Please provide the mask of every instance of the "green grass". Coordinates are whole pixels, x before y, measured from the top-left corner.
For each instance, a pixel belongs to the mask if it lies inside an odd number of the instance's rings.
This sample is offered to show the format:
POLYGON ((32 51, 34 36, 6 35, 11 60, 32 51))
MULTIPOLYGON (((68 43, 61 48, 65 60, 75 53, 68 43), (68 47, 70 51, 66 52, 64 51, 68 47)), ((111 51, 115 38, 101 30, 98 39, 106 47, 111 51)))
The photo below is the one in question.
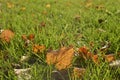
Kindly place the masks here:
MULTIPOLYGON (((11 65, 11 63, 19 63, 21 56, 28 54, 32 56, 34 56, 35 60, 33 64, 29 64, 29 62, 25 62, 21 64, 22 68, 32 67, 32 73, 31 71, 32 79, 35 80, 54 80, 52 79, 51 78, 51 73, 54 68, 53 66, 50 66, 46 64, 45 60, 45 56, 39 57, 39 58, 34 55, 33 54, 31 47, 27 48, 24 48, 24 42, 21 37, 21 35, 25 34, 27 35, 32 34, 30 33, 35 34, 35 41, 33 41, 37 44, 41 44, 45 45, 47 49, 51 47, 54 49, 59 49, 62 45, 66 46, 73 45, 78 48, 85 45, 89 47, 90 47, 89 43, 94 41, 94 47, 90 50, 93 51, 102 47, 102 43, 107 42, 105 41, 110 42, 111 46, 105 54, 112 53, 116 54, 116 53, 120 51, 120 8, 119 3, 120 5, 120 0, 93 0, 92 2, 92 6, 88 7, 84 7, 86 6, 86 0, 59 0, 61 1, 55 0, 0 0, 0 28, 3 29, 11 29, 14 31, 15 35, 14 39, 9 43, 11 44, 4 44, 0 41, 0 76, 1 80, 17 80, 17 78, 14 73, 13 70, 14 69, 11 65), (103 10, 98 10, 97 11, 96 6, 102 5, 104 7, 103 10), (10 8, 8 8, 7 3, 14 4, 14 7, 10 8), (41 26, 41 22, 45 22, 45 27, 41 26), (76 14, 77 15, 81 17, 79 19, 75 19, 76 14), (50 8, 45 7, 48 4, 50 4, 50 8), (104 22, 100 23, 99 23, 100 18, 104 22), (21 10, 24 6, 26 10, 21 10), (99 31, 99 29, 103 29, 105 31, 99 31), (80 37, 82 34, 82 38, 80 37), (5 58, 1 57, 4 56, 5 58), (46 14, 43 13, 46 12, 46 14)), ((109 67, 107 63, 101 62, 100 66, 96 66, 95 64, 88 61, 89 62, 81 63, 79 65, 86 68, 87 69, 86 73, 83 77, 83 80, 119 80, 120 70, 120 68, 114 69, 109 67)), ((100 54, 102 53, 98 53, 96 54, 100 54)))

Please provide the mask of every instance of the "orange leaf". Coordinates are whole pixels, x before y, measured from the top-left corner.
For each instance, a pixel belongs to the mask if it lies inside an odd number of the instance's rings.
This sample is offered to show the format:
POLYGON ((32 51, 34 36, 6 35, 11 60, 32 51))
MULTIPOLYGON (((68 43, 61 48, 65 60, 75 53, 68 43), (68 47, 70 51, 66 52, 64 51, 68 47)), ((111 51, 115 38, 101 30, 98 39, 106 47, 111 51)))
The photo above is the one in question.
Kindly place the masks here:
POLYGON ((84 47, 80 47, 78 51, 79 51, 79 55, 85 59, 87 59, 91 58, 93 54, 90 52, 89 51, 87 47, 83 46, 84 47))
POLYGON ((29 40, 33 40, 35 36, 34 34, 30 34, 28 37, 29 40))
POLYGON ((99 63, 98 56, 99 55, 93 55, 92 58, 93 62, 97 64, 99 63))
POLYGON ((115 60, 115 58, 114 54, 108 54, 110 55, 105 55, 105 60, 109 62, 111 62, 115 60))
POLYGON ((56 51, 52 51, 47 53, 47 59, 46 60, 48 64, 55 64, 55 67, 59 70, 60 70, 70 67, 72 59, 73 59, 74 53, 74 49, 70 47, 69 48, 65 47, 62 47, 62 48, 56 51))
POLYGON ((45 50, 45 46, 43 45, 39 45, 35 44, 33 47, 33 52, 37 53, 38 52, 43 52, 45 50))
POLYGON ((0 39, 1 39, 9 43, 12 38, 14 37, 14 33, 10 30, 9 29, 7 30, 2 31, 2 33, 0 35, 0 39))

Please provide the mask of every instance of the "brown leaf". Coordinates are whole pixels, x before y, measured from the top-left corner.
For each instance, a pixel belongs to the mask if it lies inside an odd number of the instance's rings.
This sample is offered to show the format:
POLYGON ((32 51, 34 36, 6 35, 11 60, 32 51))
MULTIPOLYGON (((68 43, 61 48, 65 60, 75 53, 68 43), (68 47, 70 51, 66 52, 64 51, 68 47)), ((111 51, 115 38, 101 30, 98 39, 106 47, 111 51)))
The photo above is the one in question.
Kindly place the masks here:
POLYGON ((97 64, 99 63, 98 56, 99 55, 93 55, 92 58, 93 62, 97 64))
POLYGON ((43 52, 45 50, 45 46, 44 45, 40 45, 34 44, 33 47, 33 52, 38 53, 39 52, 43 52))
POLYGON ((82 77, 84 74, 86 70, 85 68, 80 68, 74 67, 73 71, 73 75, 75 79, 72 80, 75 80, 77 78, 82 78, 82 77))
POLYGON ((10 30, 9 29, 2 31, 2 33, 0 35, 0 39, 9 43, 10 41, 14 36, 14 33, 10 30))
POLYGON ((28 37, 28 39, 32 41, 34 39, 35 35, 34 34, 30 34, 28 37))
POLYGON ((69 48, 65 47, 64 47, 60 48, 60 49, 56 51, 52 51, 47 53, 47 59, 46 60, 48 64, 55 64, 55 67, 59 70, 60 70, 70 67, 72 59, 73 59, 74 53, 74 49, 70 47, 69 48))
POLYGON ((105 60, 109 62, 111 62, 115 60, 115 55, 113 54, 108 54, 110 55, 105 55, 105 60))
POLYGON ((80 47, 78 51, 80 56, 84 58, 85 59, 90 59, 93 55, 90 51, 89 53, 89 49, 87 47, 83 46, 84 47, 80 47))

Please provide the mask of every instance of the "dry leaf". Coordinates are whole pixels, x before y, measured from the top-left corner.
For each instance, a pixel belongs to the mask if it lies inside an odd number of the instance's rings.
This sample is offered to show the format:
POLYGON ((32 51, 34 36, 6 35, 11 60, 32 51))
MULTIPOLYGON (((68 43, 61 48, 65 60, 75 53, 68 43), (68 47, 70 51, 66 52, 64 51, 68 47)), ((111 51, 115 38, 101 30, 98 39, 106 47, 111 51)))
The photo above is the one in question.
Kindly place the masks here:
POLYGON ((12 38, 14 37, 14 33, 10 30, 9 29, 7 30, 2 31, 2 33, 0 35, 0 39, 1 39, 9 43, 12 38))
POLYGON ((28 37, 28 38, 31 42, 35 37, 35 35, 34 34, 30 34, 28 37))
MULTIPOLYGON (((73 72, 73 76, 75 79, 78 78, 82 78, 82 77, 84 74, 86 70, 85 68, 80 68, 74 67, 73 72)), ((74 79, 73 78, 73 80, 74 80, 74 79)))
POLYGON ((93 55, 92 58, 93 62, 97 64, 99 63, 98 56, 99 55, 93 55))
POLYGON ((38 53, 39 52, 43 52, 45 50, 45 46, 44 45, 40 45, 34 44, 33 47, 33 52, 38 53))
POLYGON ((59 70, 60 70, 70 67, 72 59, 73 59, 74 53, 74 49, 70 47, 68 47, 70 48, 64 47, 60 48, 59 50, 55 51, 51 51, 47 53, 47 59, 46 60, 48 64, 55 64, 55 67, 59 70))
POLYGON ((90 59, 93 55, 90 51, 89 53, 89 49, 87 47, 83 46, 84 47, 80 47, 78 51, 80 56, 84 58, 85 59, 90 59))
POLYGON ((109 62, 111 62, 115 60, 115 58, 114 54, 108 54, 110 55, 105 55, 105 60, 109 62))

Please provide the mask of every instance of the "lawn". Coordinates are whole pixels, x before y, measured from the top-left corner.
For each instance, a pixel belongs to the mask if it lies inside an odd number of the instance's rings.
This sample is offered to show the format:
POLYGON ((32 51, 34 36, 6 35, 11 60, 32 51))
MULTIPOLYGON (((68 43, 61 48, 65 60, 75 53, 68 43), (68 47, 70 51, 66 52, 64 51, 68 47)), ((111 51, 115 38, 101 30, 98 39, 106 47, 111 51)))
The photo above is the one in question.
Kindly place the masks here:
MULTIPOLYGON (((120 60, 120 4, 120 0, 0 0, 0 28, 1 32, 0 35, 0 76, 1 80, 59 80, 120 80, 120 62, 118 66, 109 66, 113 61, 120 60), (49 54, 54 54, 54 53, 58 54, 62 54, 65 58, 59 60, 64 63, 64 61, 70 62, 70 66, 66 65, 64 69, 62 64, 62 69, 56 67, 59 62, 51 64, 49 64, 49 61, 46 56, 49 54), (5 34, 13 34, 13 37, 9 38, 9 35, 7 35, 8 41, 2 37, 1 38, 2 34, 5 30, 9 30, 11 32, 5 34), (20 69, 27 70, 17 74, 15 71, 20 69), (72 54, 72 60, 69 54, 71 54, 74 53, 74 57, 72 54), (66 53, 67 54, 63 55, 62 50, 66 53), (65 60, 68 59, 69 61, 65 60), (22 58, 25 57, 25 59, 22 58), (90 57, 89 55, 90 52, 90 57)), ((53 60, 50 58, 51 62, 53 60)), ((54 55, 52 58, 54 59, 54 55)))

